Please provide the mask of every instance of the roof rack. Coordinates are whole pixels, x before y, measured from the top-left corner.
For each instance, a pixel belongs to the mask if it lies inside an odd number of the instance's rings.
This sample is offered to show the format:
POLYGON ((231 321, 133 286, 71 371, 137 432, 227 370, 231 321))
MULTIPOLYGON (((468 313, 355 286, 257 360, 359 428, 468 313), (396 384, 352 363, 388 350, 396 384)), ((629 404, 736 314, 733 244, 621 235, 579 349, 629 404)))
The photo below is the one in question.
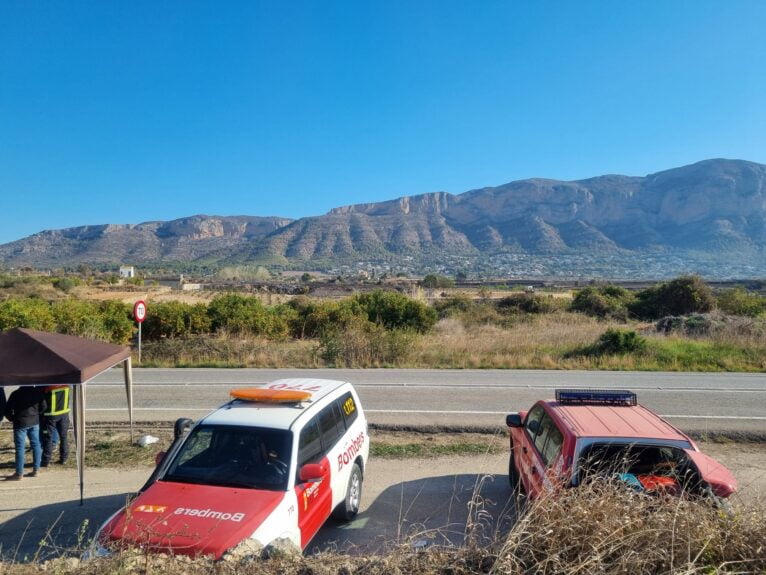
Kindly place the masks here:
POLYGON ((557 402, 569 405, 612 405, 633 406, 637 405, 637 397, 635 393, 627 390, 562 389, 561 389, 557 389, 555 392, 557 402))

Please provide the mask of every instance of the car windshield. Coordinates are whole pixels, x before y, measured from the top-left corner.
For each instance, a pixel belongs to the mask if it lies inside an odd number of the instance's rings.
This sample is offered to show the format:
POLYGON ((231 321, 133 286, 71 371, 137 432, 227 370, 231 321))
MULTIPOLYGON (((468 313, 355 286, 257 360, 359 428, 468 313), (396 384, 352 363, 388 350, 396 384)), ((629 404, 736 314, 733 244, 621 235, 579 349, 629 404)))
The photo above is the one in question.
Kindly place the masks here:
POLYGON ((286 490, 290 470, 291 450, 291 433, 287 431, 261 428, 220 425, 200 425, 192 430, 169 466, 161 480, 208 485, 273 490, 286 490))

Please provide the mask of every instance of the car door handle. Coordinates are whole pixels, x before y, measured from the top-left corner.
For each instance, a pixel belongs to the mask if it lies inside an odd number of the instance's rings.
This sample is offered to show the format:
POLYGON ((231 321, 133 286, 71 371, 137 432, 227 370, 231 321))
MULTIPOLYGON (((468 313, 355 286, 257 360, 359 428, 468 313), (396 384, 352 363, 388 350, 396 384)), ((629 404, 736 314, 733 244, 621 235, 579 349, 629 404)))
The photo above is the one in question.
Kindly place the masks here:
POLYGON ((535 475, 537 474, 537 470, 536 467, 533 466, 531 469, 531 473, 535 475))
POLYGON ((527 447, 524 446, 523 448, 522 446, 522 450, 525 455, 526 453, 527 455, 528 451, 527 447))

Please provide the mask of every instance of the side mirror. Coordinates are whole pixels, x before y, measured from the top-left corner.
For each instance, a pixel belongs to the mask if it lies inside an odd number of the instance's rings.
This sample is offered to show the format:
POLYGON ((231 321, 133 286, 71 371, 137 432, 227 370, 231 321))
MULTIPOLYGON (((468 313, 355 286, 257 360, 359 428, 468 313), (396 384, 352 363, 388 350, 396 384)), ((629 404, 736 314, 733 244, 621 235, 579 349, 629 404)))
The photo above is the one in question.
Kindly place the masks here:
POLYGON ((511 413, 506 416, 506 425, 509 427, 522 427, 522 421, 521 417, 519 413, 511 413))
POLYGON ((310 463, 301 467, 299 474, 299 478, 301 482, 307 482, 320 480, 327 475, 328 470, 326 464, 322 463, 310 463))
POLYGON ((193 424, 192 420, 188 418, 179 418, 174 425, 174 439, 177 439, 182 436, 190 429, 193 424))
POLYGON ((156 454, 155 459, 155 465, 158 466, 161 464, 166 455, 166 451, 161 451, 156 454))

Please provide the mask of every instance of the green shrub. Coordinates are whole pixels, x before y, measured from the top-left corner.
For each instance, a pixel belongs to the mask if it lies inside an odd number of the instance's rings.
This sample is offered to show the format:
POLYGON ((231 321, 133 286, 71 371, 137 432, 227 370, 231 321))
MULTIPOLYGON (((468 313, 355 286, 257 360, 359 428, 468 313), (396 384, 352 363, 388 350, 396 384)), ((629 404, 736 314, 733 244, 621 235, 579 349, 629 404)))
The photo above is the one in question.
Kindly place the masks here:
POLYGON ((715 308, 715 299, 709 286, 698 276, 689 275, 680 277, 668 282, 638 292, 635 301, 629 306, 629 310, 641 319, 656 319, 666 316, 674 316, 708 312, 715 308))
POLYGON ((419 285, 426 288, 447 288, 454 287, 455 283, 454 279, 442 275, 432 274, 427 274, 419 283, 419 285))
POLYGON ((367 319, 388 329, 398 329, 413 330, 419 333, 425 333, 431 330, 438 319, 437 312, 432 307, 397 292, 378 290, 368 293, 358 294, 353 298, 367 314, 367 319))
POLYGON ((290 321, 290 328, 292 336, 298 339, 319 337, 325 331, 337 328, 343 328, 356 318, 366 318, 366 313, 355 299, 349 298, 336 302, 320 301, 299 297, 290 301, 288 306, 293 310, 290 321))
POLYGON ((510 313, 529 313, 534 314, 551 313, 565 309, 568 305, 565 300, 555 298, 551 295, 533 294, 521 293, 511 295, 502 299, 497 302, 497 307, 501 312, 510 313))
POLYGON ((270 330, 272 319, 260 300, 254 297, 231 293, 218 296, 211 301, 208 307, 208 312, 211 319, 212 329, 216 331, 225 331, 235 334, 267 335, 270 330))
POLYGON ((58 278, 54 279, 52 283, 53 287, 60 290, 68 293, 71 289, 78 286, 82 284, 82 281, 78 278, 70 277, 66 277, 58 278))
POLYGON ((324 361, 337 367, 363 367, 393 365, 405 360, 410 354, 417 336, 414 332, 402 330, 386 330, 380 325, 372 323, 363 318, 356 318, 342 329, 335 329, 324 331, 320 336, 319 354, 324 361))
POLYGON ((459 320, 466 327, 485 325, 498 325, 503 326, 508 324, 509 318, 500 314, 496 305, 489 301, 482 300, 476 301, 463 294, 460 294, 435 302, 434 307, 440 319, 450 318, 459 320))
POLYGON ((647 346, 647 340, 632 330, 623 330, 610 328, 603 333, 592 348, 593 354, 597 355, 612 354, 625 354, 637 352, 645 350, 647 346))
POLYGON ((51 311, 56 324, 56 331, 65 334, 98 339, 109 340, 110 336, 105 327, 98 303, 88 301, 72 299, 64 299, 54 302, 51 306, 51 311))
POLYGON ((129 342, 135 333, 136 325, 132 318, 132 306, 116 301, 107 301, 99 303, 99 312, 103 322, 105 339, 114 343, 121 344, 125 344, 129 342))
POLYGON ((451 317, 455 317, 472 309, 477 304, 465 294, 457 294, 455 295, 438 301, 434 303, 434 307, 440 319, 451 317))
POLYGON ((9 299, 0 303, 0 330, 6 330, 18 327, 46 331, 53 331, 55 328, 55 321, 49 304, 42 300, 33 298, 23 299, 17 299, 9 299))
POLYGON ((164 338, 181 337, 189 334, 189 310, 192 306, 176 301, 152 303, 150 312, 147 315, 142 327, 142 336, 148 340, 154 340, 164 338))
POLYGON ((741 316, 756 317, 762 314, 766 311, 766 298, 763 297, 756 293, 750 292, 741 287, 736 287, 722 292, 717 298, 717 303, 720 310, 728 314, 741 316))
POLYGON ((212 328, 212 320, 208 312, 208 306, 203 303, 198 303, 189 306, 186 311, 187 315, 186 318, 188 334, 192 335, 207 334, 211 332, 212 328))
POLYGON ((610 318, 625 321, 628 317, 628 306, 634 301, 635 297, 631 292, 618 286, 606 285, 608 286, 588 287, 577 291, 570 305, 570 310, 599 318, 610 318))
POLYGON ((297 318, 297 311, 289 305, 283 304, 267 308, 270 319, 270 323, 268 337, 281 340, 290 337, 292 333, 294 323, 297 318))

